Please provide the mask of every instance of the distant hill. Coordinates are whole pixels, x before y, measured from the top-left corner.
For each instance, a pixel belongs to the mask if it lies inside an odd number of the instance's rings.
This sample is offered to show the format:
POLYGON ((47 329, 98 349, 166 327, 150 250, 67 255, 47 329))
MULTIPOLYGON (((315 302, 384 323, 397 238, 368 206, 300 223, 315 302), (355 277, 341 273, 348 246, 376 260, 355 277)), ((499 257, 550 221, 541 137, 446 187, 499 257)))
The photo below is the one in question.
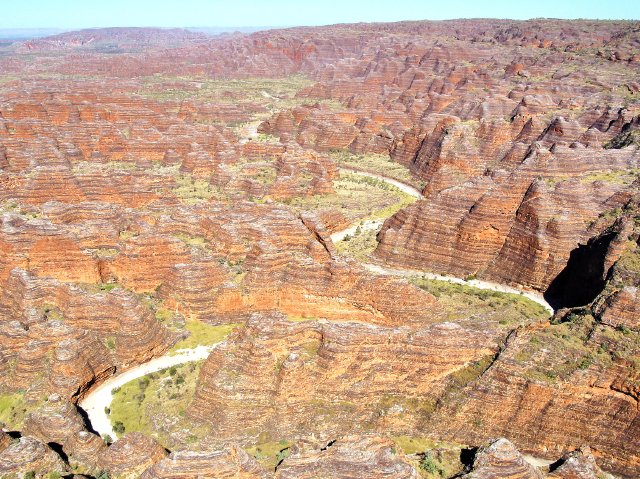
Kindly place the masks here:
POLYGON ((46 37, 63 33, 68 30, 56 28, 12 28, 10 29, 0 29, 0 41, 22 41, 30 39, 46 37))
POLYGON ((109 28, 89 29, 67 32, 51 36, 29 40, 22 43, 17 50, 36 51, 80 49, 109 53, 121 53, 129 51, 138 51, 147 49, 172 47, 205 42, 211 37, 205 33, 181 29, 113 27, 109 28))

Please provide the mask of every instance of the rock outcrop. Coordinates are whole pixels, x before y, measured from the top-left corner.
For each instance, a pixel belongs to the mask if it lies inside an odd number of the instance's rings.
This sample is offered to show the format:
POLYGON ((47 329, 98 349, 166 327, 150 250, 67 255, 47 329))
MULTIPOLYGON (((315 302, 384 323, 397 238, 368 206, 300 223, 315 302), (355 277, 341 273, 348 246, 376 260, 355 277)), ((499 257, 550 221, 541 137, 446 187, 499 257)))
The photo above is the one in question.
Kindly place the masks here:
POLYGON ((333 441, 320 449, 313 449, 303 445, 295 446, 288 457, 278 466, 275 476, 276 479, 308 479, 329 477, 339 479, 346 479, 355 477, 416 479, 420 477, 415 467, 408 463, 401 453, 396 452, 391 441, 375 437, 368 437, 348 436, 333 441))
POLYGON ((0 475, 10 477, 11 475, 22 476, 28 473, 34 473, 43 476, 52 472, 62 475, 68 472, 68 468, 63 461, 50 447, 31 437, 22 437, 0 452, 0 475))
POLYGON ((583 447, 562 457, 559 462, 561 463, 558 467, 553 469, 552 473, 548 477, 553 479, 557 478, 568 479, 596 479, 605 476, 604 472, 600 469, 595 460, 589 447, 583 447))
POLYGON ((465 479, 490 479, 507 478, 530 479, 542 479, 545 477, 538 469, 527 462, 513 444, 506 439, 502 438, 486 446, 481 448, 476 454, 473 465, 473 471, 461 477, 465 479))
POLYGON ((416 433, 420 418, 432 411, 449 375, 471 363, 497 351, 498 331, 475 332, 457 323, 441 323, 417 328, 376 326, 354 322, 333 322, 312 320, 293 322, 278 314, 254 314, 245 326, 220 347, 213 351, 201 370, 196 395, 187 413, 195 420, 210 423, 212 435, 219 442, 234 440, 249 443, 263 432, 274 438, 307 437, 310 433, 328 439, 350 432, 373 430, 383 432, 416 433))
POLYGON ((166 458, 162 459, 139 476, 143 479, 166 479, 199 477, 205 479, 211 479, 223 477, 232 477, 242 479, 266 479, 273 477, 242 449, 236 446, 232 446, 223 450, 217 451, 193 451, 173 453, 166 458))
POLYGON ((124 435, 110 446, 101 458, 101 462, 102 468, 114 476, 119 477, 139 477, 148 468, 164 458, 169 453, 153 439, 138 432, 132 432, 124 435))

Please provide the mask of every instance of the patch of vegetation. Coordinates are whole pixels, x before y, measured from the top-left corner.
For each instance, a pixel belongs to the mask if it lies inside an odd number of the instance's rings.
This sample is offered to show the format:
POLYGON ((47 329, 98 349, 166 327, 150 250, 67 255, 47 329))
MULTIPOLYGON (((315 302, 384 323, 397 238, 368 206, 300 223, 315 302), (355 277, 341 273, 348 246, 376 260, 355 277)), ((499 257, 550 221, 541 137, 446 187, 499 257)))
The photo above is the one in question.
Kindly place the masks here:
POLYGON ((604 145, 604 149, 617 149, 624 148, 631 145, 640 145, 640 130, 628 130, 630 131, 622 132, 617 135, 604 145))
POLYGON ((406 167, 392 160, 389 155, 377 154, 354 154, 347 150, 337 150, 330 153, 330 157, 335 160, 339 166, 347 167, 361 170, 381 175, 392 178, 420 189, 424 187, 425 182, 416 176, 406 167))
POLYGON ((598 323, 587 309, 580 309, 567 315, 557 322, 543 329, 532 332, 528 342, 520 347, 513 358, 520 363, 526 363, 525 377, 532 380, 550 383, 568 380, 573 374, 580 374, 584 370, 593 368, 600 369, 610 367, 616 359, 631 363, 632 367, 640 369, 640 361, 634 362, 638 357, 638 348, 640 333, 626 333, 598 323))
POLYGON ((451 381, 452 387, 461 388, 478 378, 490 367, 494 360, 494 355, 487 355, 476 361, 472 362, 466 366, 450 374, 449 378, 451 381))
POLYGON ((294 95, 302 89, 312 85, 313 81, 302 75, 292 75, 281 78, 213 79, 207 77, 172 77, 159 75, 144 78, 144 87, 137 92, 138 95, 158 101, 174 101, 193 100, 209 102, 242 104, 246 103, 253 104, 257 103, 266 105, 272 108, 284 109, 310 102, 310 99, 298 99, 294 95))
POLYGON ((376 410, 382 415, 394 410, 401 412, 409 412, 424 416, 428 416, 436 410, 436 401, 434 398, 425 396, 420 398, 414 397, 406 397, 387 394, 382 396, 378 401, 374 408, 376 410))
POLYGON ((378 229, 356 229, 355 235, 345 237, 344 240, 337 243, 336 247, 339 253, 343 255, 352 257, 362 262, 369 260, 371 255, 378 245, 376 237, 378 229))
POLYGON ((101 283, 97 285, 99 291, 108 292, 109 292, 118 287, 119 287, 119 283, 101 283))
POLYGON ((119 236, 120 239, 124 241, 126 241, 131 238, 134 237, 138 236, 138 233, 133 231, 125 230, 124 231, 120 231, 119 236))
POLYGON ((222 200, 225 196, 217 189, 211 186, 208 181, 201 179, 194 179, 189 175, 179 175, 176 179, 176 186, 172 191, 175 196, 183 203, 191 205, 203 202, 205 202, 214 197, 222 200))
POLYGON ((111 351, 115 351, 116 347, 116 341, 115 337, 112 336, 105 339, 105 346, 111 351))
POLYGON ((153 437, 166 447, 180 448, 199 441, 206 432, 205 426, 191 424, 185 417, 185 413, 195 393, 196 384, 202 362, 188 363, 153 373, 126 384, 114 392, 113 400, 110 407, 111 411, 110 418, 113 429, 119 435, 126 432, 138 431, 153 437))
POLYGON ((549 312, 541 305, 519 294, 504 293, 476 288, 472 286, 452 283, 420 277, 411 278, 411 282, 438 298, 440 304, 444 307, 448 320, 462 320, 469 319, 472 326, 478 319, 487 320, 494 320, 507 329, 511 329, 515 326, 549 318, 549 312))
POLYGON ((5 423, 10 429, 15 430, 21 429, 25 416, 28 411, 28 409, 25 403, 24 391, 0 395, 0 422, 5 423))
POLYGON ((417 201, 414 197, 403 192, 396 187, 378 179, 352 173, 342 173, 338 179, 334 181, 334 187, 335 193, 326 195, 318 195, 294 198, 287 202, 297 211, 314 211, 331 208, 338 210, 353 223, 357 220, 387 218, 407 205, 417 201))
POLYGON ((420 437, 414 437, 401 435, 399 436, 392 436, 391 439, 406 455, 411 455, 420 453, 437 447, 438 442, 428 438, 420 437))
POLYGON ((190 349, 202 345, 209 346, 223 341, 231 332, 234 329, 241 325, 238 323, 234 323, 219 325, 212 325, 196 320, 187 320, 185 326, 190 335, 186 338, 178 342, 170 351, 174 352, 181 349, 190 349))
POLYGON ((285 458, 289 455, 290 449, 293 443, 288 440, 284 439, 279 441, 273 441, 261 442, 253 446, 246 448, 247 453, 251 455, 265 467, 270 470, 275 470, 276 466, 285 458))
POLYGON ((299 322, 312 321, 316 319, 315 317, 301 316, 287 315, 287 320, 290 321, 295 322, 299 322))
POLYGON ((192 236, 178 233, 173 236, 183 241, 187 245, 201 249, 207 249, 207 242, 204 237, 196 236, 192 236))
POLYGON ((262 133, 258 133, 255 137, 252 138, 252 141, 257 141, 257 142, 273 144, 279 144, 281 140, 277 137, 269 134, 262 133))
POLYGON ((447 477, 454 477, 463 470, 464 466, 460 461, 461 452, 465 446, 454 443, 436 441, 428 438, 421 437, 399 436, 392 436, 391 438, 399 449, 407 455, 410 456, 409 460, 414 463, 422 478, 429 479, 433 479, 447 477))
POLYGON ((420 469, 426 473, 432 476, 442 477, 444 472, 441 467, 440 463, 433 458, 431 454, 426 452, 420 461, 420 469))
POLYGON ((593 173, 584 176, 580 178, 580 183, 591 183, 597 181, 601 181, 614 184, 625 185, 631 185, 640 175, 640 169, 623 169, 619 170, 611 170, 593 173))
POLYGON ((119 255, 120 253, 119 249, 113 248, 99 248, 94 250, 94 253, 97 258, 102 258, 100 259, 108 258, 112 258, 119 255))
POLYGON ((64 321, 64 316, 61 310, 55 305, 45 303, 42 306, 43 314, 44 318, 48 321, 64 321))

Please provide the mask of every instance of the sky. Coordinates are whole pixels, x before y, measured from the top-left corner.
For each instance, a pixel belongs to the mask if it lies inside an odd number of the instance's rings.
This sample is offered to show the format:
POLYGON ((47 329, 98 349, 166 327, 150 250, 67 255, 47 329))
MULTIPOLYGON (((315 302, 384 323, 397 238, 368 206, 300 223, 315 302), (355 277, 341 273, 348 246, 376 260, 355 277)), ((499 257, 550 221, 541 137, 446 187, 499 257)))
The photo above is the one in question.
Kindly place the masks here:
POLYGON ((394 0, 162 0, 0 0, 0 29, 23 28, 52 28, 71 29, 116 26, 197 27, 270 26, 321 25, 339 23, 368 22, 388 22, 401 20, 471 18, 502 18, 523 19, 540 17, 563 18, 640 19, 640 0, 394 0))

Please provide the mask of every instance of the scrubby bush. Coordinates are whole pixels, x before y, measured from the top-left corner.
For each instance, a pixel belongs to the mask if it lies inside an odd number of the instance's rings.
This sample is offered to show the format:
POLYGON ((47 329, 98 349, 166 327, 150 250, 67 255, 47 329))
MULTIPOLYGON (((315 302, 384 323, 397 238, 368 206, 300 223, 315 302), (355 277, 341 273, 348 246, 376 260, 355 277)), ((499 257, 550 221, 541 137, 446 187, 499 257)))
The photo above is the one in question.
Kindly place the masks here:
POLYGON ((141 391, 145 391, 148 386, 150 382, 149 378, 145 377, 138 379, 138 385, 141 391))
POLYGON ((125 425, 120 421, 116 421, 113 425, 113 429, 116 434, 120 435, 124 434, 125 430, 125 425))
POLYGON ((440 475, 441 471, 440 467, 437 461, 433 458, 429 452, 426 452, 420 462, 420 469, 430 474, 436 474, 440 475))

